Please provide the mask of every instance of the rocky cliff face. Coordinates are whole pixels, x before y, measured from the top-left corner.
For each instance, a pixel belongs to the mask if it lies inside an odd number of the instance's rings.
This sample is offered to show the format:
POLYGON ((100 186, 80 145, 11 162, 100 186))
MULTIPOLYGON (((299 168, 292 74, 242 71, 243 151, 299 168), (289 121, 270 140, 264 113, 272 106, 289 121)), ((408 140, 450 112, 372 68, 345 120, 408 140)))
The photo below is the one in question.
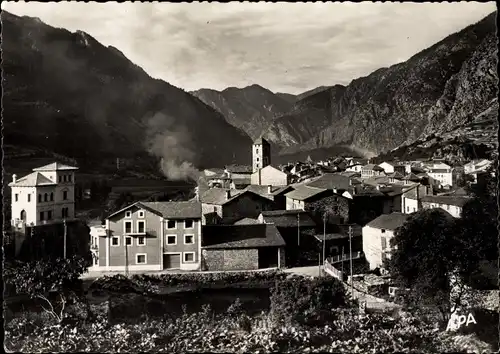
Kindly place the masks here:
POLYGON ((354 80, 346 87, 335 86, 306 97, 296 102, 291 112, 277 118, 264 134, 268 139, 283 148, 282 152, 301 151, 339 145, 348 145, 361 150, 377 154, 416 140, 432 131, 444 131, 473 120, 474 116, 490 108, 496 95, 496 84, 498 77, 496 70, 496 38, 495 13, 479 22, 449 36, 433 46, 417 54, 405 62, 386 68, 379 69, 368 76, 354 80))
POLYGON ((80 159, 100 159, 104 157, 127 157, 153 150, 156 155, 169 154, 169 158, 185 161, 201 166, 217 166, 232 162, 247 163, 250 158, 250 138, 240 130, 228 124, 220 114, 193 96, 163 81, 154 79, 127 59, 118 49, 104 46, 84 32, 72 33, 66 30, 51 27, 34 18, 16 16, 2 11, 3 99, 3 118, 5 144, 39 147, 80 159))
POLYGON ((248 135, 254 139, 260 137, 262 133, 272 122, 275 117, 282 114, 290 109, 292 105, 291 96, 284 98, 258 85, 252 85, 244 88, 228 88, 220 92, 215 90, 203 89, 191 92, 196 97, 222 114, 230 124, 245 131, 248 135))

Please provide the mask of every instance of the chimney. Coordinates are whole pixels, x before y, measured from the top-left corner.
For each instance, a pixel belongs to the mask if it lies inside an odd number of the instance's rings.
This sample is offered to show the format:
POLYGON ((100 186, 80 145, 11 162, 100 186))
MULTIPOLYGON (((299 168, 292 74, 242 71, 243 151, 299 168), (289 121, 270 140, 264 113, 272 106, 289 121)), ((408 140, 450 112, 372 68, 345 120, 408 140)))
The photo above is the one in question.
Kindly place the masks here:
POLYGON ((231 196, 230 191, 231 190, 226 190, 226 200, 229 200, 231 196))
POLYGON ((267 193, 270 194, 272 194, 272 185, 268 185, 267 193))
POLYGON ((197 187, 199 186, 195 187, 195 193, 196 201, 200 202, 198 201, 200 201, 199 191, 199 187, 197 187))
POLYGON ((376 188, 379 192, 380 188, 380 185, 378 184, 376 186, 376 188))
POLYGON ((17 175, 15 174, 13 174, 12 177, 12 182, 15 183, 16 183, 17 179, 17 175))

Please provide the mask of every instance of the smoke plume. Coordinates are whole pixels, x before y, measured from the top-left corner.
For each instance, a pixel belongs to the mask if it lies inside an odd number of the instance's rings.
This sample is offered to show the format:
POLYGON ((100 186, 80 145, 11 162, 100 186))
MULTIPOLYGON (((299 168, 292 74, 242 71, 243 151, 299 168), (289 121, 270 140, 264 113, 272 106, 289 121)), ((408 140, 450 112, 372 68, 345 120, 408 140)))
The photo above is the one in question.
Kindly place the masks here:
POLYGON ((354 152, 358 154, 364 158, 371 158, 377 156, 377 154, 372 151, 365 149, 352 145, 344 145, 344 147, 346 147, 350 149, 354 152))
POLYGON ((146 142, 148 151, 153 155, 160 158, 160 168, 163 174, 170 180, 191 180, 198 181, 201 173, 193 164, 197 156, 193 150, 191 150, 192 142, 189 132, 186 127, 176 123, 174 118, 163 113, 159 112, 150 117, 146 122, 147 126, 147 137, 146 142))

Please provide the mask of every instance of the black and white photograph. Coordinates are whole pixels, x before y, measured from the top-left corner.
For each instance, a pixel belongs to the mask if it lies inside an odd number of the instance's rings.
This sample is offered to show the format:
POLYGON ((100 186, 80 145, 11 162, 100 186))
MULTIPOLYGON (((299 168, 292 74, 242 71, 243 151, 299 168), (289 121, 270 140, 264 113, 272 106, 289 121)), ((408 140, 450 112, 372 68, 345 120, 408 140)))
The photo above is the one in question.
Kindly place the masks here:
POLYGON ((183 2, 67 2, 5 1, 1 3, 3 282, 4 351, 12 353, 398 353, 491 353, 499 351, 498 112, 498 59, 497 6, 495 2, 183 2))

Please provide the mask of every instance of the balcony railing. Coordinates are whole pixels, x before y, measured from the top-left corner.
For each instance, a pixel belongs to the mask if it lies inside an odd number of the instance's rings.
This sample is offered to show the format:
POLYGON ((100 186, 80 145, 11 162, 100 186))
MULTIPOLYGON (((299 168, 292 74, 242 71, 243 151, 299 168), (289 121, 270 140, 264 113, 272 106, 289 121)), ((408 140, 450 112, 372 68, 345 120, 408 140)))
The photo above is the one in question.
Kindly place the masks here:
MULTIPOLYGON (((332 263, 340 262, 342 261, 349 260, 350 258, 350 254, 342 254, 344 255, 340 255, 332 256, 328 257, 328 261, 332 263)), ((362 257, 363 256, 363 252, 361 251, 357 251, 359 252, 353 252, 352 255, 352 259, 358 259, 362 257)))

